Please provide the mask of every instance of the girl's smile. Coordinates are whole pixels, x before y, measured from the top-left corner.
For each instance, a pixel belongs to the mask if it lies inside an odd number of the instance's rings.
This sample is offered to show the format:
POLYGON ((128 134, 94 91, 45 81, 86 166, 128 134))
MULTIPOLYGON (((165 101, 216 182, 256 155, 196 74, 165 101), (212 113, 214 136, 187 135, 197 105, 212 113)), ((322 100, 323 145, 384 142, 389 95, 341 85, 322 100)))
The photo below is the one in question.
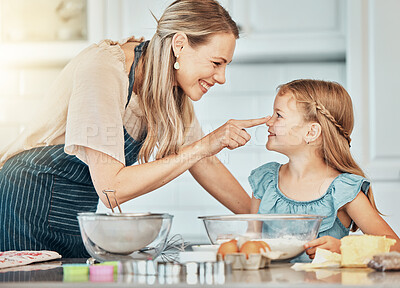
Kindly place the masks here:
POLYGON ((277 95, 274 104, 274 113, 267 123, 269 135, 268 136, 268 140, 266 146, 268 150, 279 152, 286 155, 286 154, 291 152, 304 142, 303 138, 306 133, 306 126, 304 122, 295 100, 292 95, 287 93, 283 95, 277 95))

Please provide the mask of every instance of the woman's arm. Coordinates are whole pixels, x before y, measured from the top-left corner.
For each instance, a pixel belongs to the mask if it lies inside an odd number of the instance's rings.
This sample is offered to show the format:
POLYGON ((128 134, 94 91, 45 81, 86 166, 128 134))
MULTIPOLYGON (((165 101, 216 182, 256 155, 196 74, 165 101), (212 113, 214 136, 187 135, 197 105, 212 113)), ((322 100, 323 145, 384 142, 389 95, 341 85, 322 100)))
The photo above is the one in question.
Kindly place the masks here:
POLYGON ((365 235, 366 234, 384 236, 395 239, 396 243, 391 247, 391 251, 400 251, 400 240, 396 233, 392 229, 387 223, 378 213, 372 206, 364 193, 360 192, 355 199, 344 206, 344 210, 357 225, 365 235))
MULTIPOLYGON (((102 192, 104 190, 115 190, 118 200, 120 204, 161 187, 187 170, 195 163, 201 159, 200 155, 197 151, 199 148, 194 144, 184 148, 176 155, 171 155, 162 159, 151 162, 138 165, 126 166, 112 157, 103 153, 89 148, 85 148, 90 172, 93 184, 100 199, 106 207, 110 208, 105 196, 102 192)), ((116 204, 111 201, 113 206, 116 204)))
MULTIPOLYGON (((251 127, 266 123, 266 117, 261 119, 241 120, 230 120, 216 130, 190 145, 183 147, 177 154, 168 156, 162 159, 147 163, 126 167, 121 163, 110 156, 98 151, 89 148, 85 148, 91 177, 95 188, 102 202, 108 207, 109 205, 102 190, 115 190, 119 202, 123 203, 129 200, 159 188, 189 169, 195 164, 201 160, 214 155, 221 151, 223 148, 234 149, 243 145, 250 140, 250 136, 243 128, 251 127)), ((232 209, 238 209, 234 204, 232 209)), ((230 178, 225 175, 225 179, 230 178)), ((230 180, 234 179, 232 175, 230 180)))
POLYGON ((261 200, 254 197, 254 193, 252 196, 251 202, 251 206, 250 213, 252 214, 256 214, 258 213, 261 200))
POLYGON ((200 161, 191 167, 189 171, 200 185, 221 203, 233 212, 237 214, 246 214, 250 212, 250 198, 248 195, 239 183, 229 171, 219 160, 216 156, 211 156, 200 161))
MULTIPOLYGON (((259 221, 255 221, 251 223, 251 226, 249 222, 249 226, 248 231, 255 233, 260 233, 258 237, 262 237, 262 234, 261 236, 263 222, 259 221)), ((252 214, 256 214, 259 212, 259 208, 261 201, 261 199, 258 199, 254 197, 254 192, 251 199, 251 204, 250 213, 252 214)))

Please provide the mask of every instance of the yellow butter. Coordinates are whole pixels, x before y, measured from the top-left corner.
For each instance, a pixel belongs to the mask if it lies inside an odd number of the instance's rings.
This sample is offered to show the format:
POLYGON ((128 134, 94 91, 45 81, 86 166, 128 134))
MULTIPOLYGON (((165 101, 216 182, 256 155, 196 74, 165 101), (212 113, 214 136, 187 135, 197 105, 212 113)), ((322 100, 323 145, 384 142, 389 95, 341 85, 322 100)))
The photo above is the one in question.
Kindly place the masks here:
POLYGON ((341 266, 346 267, 366 267, 368 262, 370 261, 375 254, 389 252, 391 246, 395 244, 397 240, 386 238, 385 236, 363 235, 352 235, 341 238, 341 253, 342 257, 341 262, 341 266))

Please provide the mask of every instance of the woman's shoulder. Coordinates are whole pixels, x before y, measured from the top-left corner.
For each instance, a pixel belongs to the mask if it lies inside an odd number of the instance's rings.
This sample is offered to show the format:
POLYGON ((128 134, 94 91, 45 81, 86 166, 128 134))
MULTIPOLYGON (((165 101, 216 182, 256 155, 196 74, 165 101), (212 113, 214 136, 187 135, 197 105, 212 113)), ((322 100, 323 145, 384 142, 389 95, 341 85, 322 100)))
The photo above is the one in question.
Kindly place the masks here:
POLYGON ((80 79, 84 82, 94 83, 99 87, 103 87, 100 89, 119 89, 124 90, 128 84, 128 73, 125 67, 125 56, 123 51, 119 45, 112 45, 111 40, 103 40, 98 43, 91 45, 82 51, 68 63, 69 70, 73 72, 73 76, 76 81, 80 79))
POLYGON ((122 68, 125 73, 125 60, 126 56, 122 48, 123 45, 128 44, 138 44, 144 40, 144 38, 136 39, 135 37, 132 37, 116 41, 109 39, 104 39, 100 41, 89 46, 79 53, 75 59, 78 59, 79 67, 84 68, 90 67, 99 70, 105 70, 114 67, 120 69, 122 68))
POLYGON ((117 57, 119 61, 125 62, 125 60, 126 56, 122 47, 126 46, 133 47, 133 48, 140 44, 140 43, 144 41, 144 38, 142 37, 138 39, 133 36, 131 37, 116 41, 115 40, 107 39, 101 40, 98 44, 94 44, 103 51, 106 51, 117 57))

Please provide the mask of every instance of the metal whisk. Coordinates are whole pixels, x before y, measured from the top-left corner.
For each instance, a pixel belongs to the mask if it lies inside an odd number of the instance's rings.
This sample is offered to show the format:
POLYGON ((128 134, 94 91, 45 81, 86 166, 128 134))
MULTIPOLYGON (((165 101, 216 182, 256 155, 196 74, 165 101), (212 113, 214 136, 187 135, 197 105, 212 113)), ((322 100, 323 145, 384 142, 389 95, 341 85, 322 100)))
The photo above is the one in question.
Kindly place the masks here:
POLYGON ((115 196, 116 191, 114 190, 103 190, 103 195, 104 193, 106 197, 110 207, 113 213, 114 213, 114 210, 111 204, 111 202, 108 194, 112 194, 113 197, 116 205, 117 205, 119 212, 122 213, 122 211, 118 202, 117 199, 116 194, 115 196))

